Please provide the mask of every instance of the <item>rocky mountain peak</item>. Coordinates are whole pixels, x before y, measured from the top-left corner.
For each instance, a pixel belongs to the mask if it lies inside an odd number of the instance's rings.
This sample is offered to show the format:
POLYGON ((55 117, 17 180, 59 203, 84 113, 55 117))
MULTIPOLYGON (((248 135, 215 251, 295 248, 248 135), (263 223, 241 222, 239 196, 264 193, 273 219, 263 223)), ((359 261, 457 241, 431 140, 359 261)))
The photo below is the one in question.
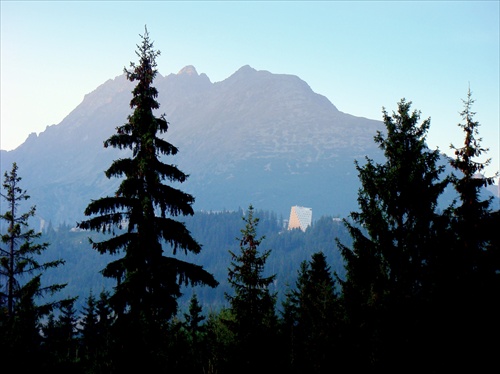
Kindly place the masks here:
MULTIPOLYGON (((176 74, 159 77, 155 84, 159 93, 158 100, 171 125, 165 137, 181 151, 171 160, 191 176, 183 187, 196 198, 196 210, 234 209, 252 203, 261 208, 287 213, 292 205, 297 204, 312 207, 318 216, 326 213, 343 215, 350 211, 356 202, 357 180, 354 160, 379 152, 372 139, 382 122, 355 117, 338 111, 327 98, 316 93, 300 78, 292 75, 272 73, 245 65, 225 80, 212 84, 206 74, 198 74, 193 66, 187 65, 176 74)), ((91 199, 114 193, 119 181, 106 179, 104 172, 115 159, 125 157, 119 149, 103 148, 103 141, 116 132, 116 127, 125 123, 131 112, 130 102, 134 85, 122 75, 105 82, 87 95, 81 103, 58 124, 49 127, 37 136, 32 134, 21 148, 3 154, 0 159, 2 170, 14 161, 18 162, 26 185, 30 191, 39 217, 54 224, 81 220, 86 206, 91 199)))
POLYGON ((177 75, 199 76, 194 66, 190 65, 187 65, 178 72, 177 75))

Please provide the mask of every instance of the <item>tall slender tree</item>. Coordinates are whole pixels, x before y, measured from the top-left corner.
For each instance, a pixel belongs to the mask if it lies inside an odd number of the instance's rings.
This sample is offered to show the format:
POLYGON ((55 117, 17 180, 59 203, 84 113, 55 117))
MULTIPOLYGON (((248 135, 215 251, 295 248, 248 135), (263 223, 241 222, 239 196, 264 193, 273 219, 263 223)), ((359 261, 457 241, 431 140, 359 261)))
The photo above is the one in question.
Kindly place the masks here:
MULTIPOLYGON (((156 59, 161 53, 155 50, 146 28, 137 52, 139 64, 131 63, 130 70, 125 69, 127 80, 137 81, 130 104, 133 112, 128 118, 128 122, 117 128, 117 133, 104 142, 104 146, 132 150, 132 157, 115 160, 105 173, 107 177, 123 177, 122 181, 114 196, 105 197, 91 202, 85 210, 85 215, 93 217, 78 224, 79 228, 113 233, 112 237, 101 242, 92 242, 93 247, 101 253, 124 254, 120 258, 108 264, 103 271, 104 276, 116 279, 116 286, 109 300, 117 314, 117 324, 130 331, 135 331, 138 335, 131 338, 137 348, 158 347, 152 341, 160 326, 177 313, 177 300, 181 293, 181 285, 198 284, 214 287, 218 284, 214 277, 200 266, 173 257, 163 256, 164 244, 171 247, 174 257, 180 249, 185 253, 199 253, 202 247, 191 235, 183 223, 174 218, 179 215, 193 215, 194 197, 163 182, 182 183, 189 177, 178 169, 176 165, 163 163, 161 156, 177 155, 178 149, 159 135, 167 132, 169 124, 163 115, 156 117, 154 111, 159 108, 157 89, 152 84, 157 74, 156 59)), ((138 351, 129 353, 137 355, 138 351)))
MULTIPOLYGON (((4 174, 3 188, 6 192, 0 194, 6 203, 7 210, 1 214, 0 218, 4 224, 2 228, 0 255, 0 306, 4 306, 0 317, 1 349, 6 355, 11 357, 22 352, 34 354, 39 350, 41 341, 39 330, 40 320, 54 309, 70 299, 41 303, 42 297, 52 295, 64 288, 65 284, 42 285, 41 278, 46 270, 57 267, 63 264, 64 260, 57 260, 40 263, 38 256, 47 249, 49 244, 40 242, 41 233, 37 233, 29 225, 29 219, 35 215, 36 207, 32 206, 26 213, 19 213, 20 204, 30 198, 26 190, 22 189, 20 185, 21 178, 18 174, 18 164, 13 163, 11 171, 4 174)), ((23 365, 32 363, 26 360, 20 363, 23 365)))
POLYGON ((239 370, 247 370, 247 372, 254 372, 274 362, 270 358, 270 348, 276 333, 276 318, 275 311, 276 295, 270 292, 269 287, 277 275, 263 276, 265 264, 271 252, 269 249, 260 253, 258 248, 265 237, 257 237, 257 229, 259 218, 254 216, 254 207, 250 205, 244 218, 245 226, 241 231, 241 237, 237 239, 240 244, 240 254, 229 251, 232 259, 230 268, 228 270, 228 281, 234 290, 235 295, 225 295, 231 306, 230 310, 234 316, 234 323, 232 327, 236 337, 236 351, 234 357, 239 366, 239 370))
POLYGON ((425 367, 428 363, 425 359, 428 355, 421 341, 426 323, 423 312, 428 289, 426 272, 430 254, 438 249, 438 220, 437 205, 438 199, 448 182, 447 178, 439 178, 445 167, 438 164, 440 152, 428 150, 425 137, 430 125, 430 118, 419 124, 420 112, 411 111, 411 103, 403 99, 398 104, 398 109, 391 117, 384 108, 383 115, 386 133, 378 132, 374 139, 384 153, 387 162, 379 164, 368 158, 365 165, 356 164, 361 184, 358 196, 360 211, 351 213, 352 221, 344 220, 353 240, 353 250, 338 242, 346 265, 346 278, 342 282, 343 303, 347 313, 350 332, 347 336, 351 341, 351 350, 355 355, 352 363, 359 365, 358 369, 380 369, 389 372, 409 363, 416 369, 419 365, 425 367))
POLYGON ((495 343, 500 333, 500 323, 498 319, 500 312, 500 250, 497 231, 500 226, 500 216, 498 210, 494 212, 491 208, 492 197, 486 199, 482 193, 485 187, 493 184, 498 173, 490 177, 484 176, 484 171, 492 159, 480 160, 481 156, 489 150, 481 145, 482 139, 478 137, 480 124, 474 118, 472 93, 469 88, 461 115, 463 122, 458 125, 464 132, 464 142, 462 147, 449 146, 455 152, 455 158, 449 160, 457 175, 453 174, 451 180, 458 195, 458 205, 452 208, 452 234, 447 248, 449 252, 439 269, 448 278, 441 285, 441 291, 437 296, 442 302, 440 307, 444 315, 448 344, 463 359, 456 363, 455 369, 467 367, 476 370, 487 369, 493 365, 500 347, 500 343, 495 343))

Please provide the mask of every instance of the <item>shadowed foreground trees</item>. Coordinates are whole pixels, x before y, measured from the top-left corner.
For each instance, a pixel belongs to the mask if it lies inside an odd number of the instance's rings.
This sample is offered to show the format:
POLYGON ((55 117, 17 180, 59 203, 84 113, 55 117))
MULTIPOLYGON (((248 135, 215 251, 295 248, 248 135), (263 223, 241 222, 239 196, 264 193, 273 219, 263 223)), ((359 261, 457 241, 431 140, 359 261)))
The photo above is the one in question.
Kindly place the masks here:
POLYGON ((43 318, 48 316, 54 308, 60 307, 72 302, 72 300, 65 300, 40 303, 44 296, 50 296, 65 288, 64 284, 43 285, 41 280, 43 273, 47 270, 64 264, 64 260, 57 260, 41 263, 37 258, 50 244, 37 242, 42 235, 29 227, 29 219, 35 215, 36 207, 32 207, 25 213, 19 213, 20 204, 31 197, 20 186, 21 178, 18 174, 18 164, 13 163, 11 171, 4 174, 4 181, 2 186, 5 193, 1 193, 1 198, 5 201, 6 211, 0 215, 2 232, 6 229, 5 233, 1 235, 0 263, 0 350, 5 357, 18 357, 17 368, 26 370, 36 363, 32 360, 20 359, 26 355, 37 358, 41 355, 42 338, 39 333, 40 324, 43 318))
MULTIPOLYGON (((500 289, 499 211, 491 211, 490 201, 481 199, 481 189, 493 179, 480 176, 485 164, 474 160, 486 150, 481 147, 469 92, 463 112, 465 140, 450 163, 457 175, 444 176, 439 153, 427 148, 426 137, 431 121, 419 122, 421 113, 411 110, 411 102, 401 100, 392 116, 383 110, 386 131, 377 133, 374 139, 384 153, 385 163, 376 163, 367 157, 365 164, 355 163, 361 184, 358 196, 359 210, 344 222, 353 240, 352 245, 332 236, 325 241, 337 242, 345 263, 345 275, 330 271, 340 261, 329 262, 319 247, 309 260, 301 263, 295 288, 288 290, 280 318, 276 308, 277 294, 270 291, 277 278, 264 272, 271 250, 259 251, 263 238, 257 235, 258 220, 251 205, 243 217, 245 225, 238 240, 240 252, 229 250, 228 282, 235 293, 226 295, 229 307, 209 311, 205 318, 203 301, 193 295, 187 311, 179 311, 178 302, 182 286, 199 285, 217 286, 217 280, 200 266, 164 255, 164 251, 200 254, 201 247, 177 216, 192 216, 193 197, 163 182, 182 183, 188 177, 174 165, 163 163, 161 157, 177 154, 177 148, 162 138, 169 126, 164 116, 156 117, 158 91, 151 85, 157 73, 155 60, 158 55, 146 31, 138 48, 139 64, 125 70, 128 80, 137 81, 130 104, 134 111, 103 145, 131 150, 131 157, 115 160, 106 172, 106 176, 123 178, 116 194, 92 201, 84 212, 90 218, 78 224, 79 228, 107 234, 91 242, 97 252, 114 256, 101 273, 117 282, 111 294, 103 292, 97 300, 91 292, 80 316, 71 301, 37 305, 43 292, 59 290, 63 286, 41 286, 40 277, 44 270, 60 265, 60 260, 40 265, 33 256, 46 249, 46 244, 36 244, 39 235, 27 228, 27 221, 34 213, 34 208, 24 215, 16 215, 16 203, 28 197, 18 186, 17 166, 4 176, 8 211, 1 216, 8 226, 1 240, 0 350, 6 362, 21 370, 26 363, 48 372, 97 373, 138 372, 203 373, 330 373, 334 372, 435 373, 459 371, 482 372, 495 365, 498 353, 500 289), (442 212, 437 209, 438 199, 447 186, 455 188, 458 200, 442 212), (29 276, 21 281, 17 277, 22 274, 29 276)), ((308 241, 304 246, 329 246, 323 241, 308 241)), ((326 219, 316 224, 318 232, 329 227, 326 219)), ((296 232, 284 239, 288 244, 302 232, 296 232)))
POLYGON ((298 278, 294 289, 288 291, 283 310, 281 325, 283 338, 282 342, 285 346, 287 358, 286 362, 287 372, 298 373, 329 373, 342 368, 340 335, 342 318, 337 287, 326 258, 322 251, 312 254, 311 262, 303 261, 298 272, 298 278), (335 351, 336 361, 330 358, 335 351))
POLYGON ((386 372, 438 372, 460 370, 480 371, 491 365, 498 349, 498 308, 500 295, 499 280, 500 273, 498 245, 494 227, 500 227, 498 212, 489 211, 489 201, 480 201, 480 189, 492 180, 476 175, 485 167, 471 160, 483 151, 475 137, 478 123, 472 121, 470 92, 462 115, 466 123, 460 126, 465 130, 464 147, 456 150, 456 159, 449 163, 463 175, 439 177, 444 168, 438 165, 438 152, 427 149, 425 136, 429 128, 429 119, 418 125, 419 112, 410 112, 410 103, 403 100, 398 104, 398 111, 391 116, 384 112, 387 135, 378 134, 375 138, 386 158, 385 164, 374 164, 369 158, 364 166, 356 165, 362 185, 358 199, 360 211, 350 214, 354 222, 345 222, 354 240, 352 249, 340 244, 346 265, 346 278, 342 283, 342 302, 345 309, 346 333, 344 341, 350 352, 349 360, 357 370, 380 370, 386 372), (443 212, 437 211, 437 200, 449 182, 458 192, 459 206, 454 204, 443 212))

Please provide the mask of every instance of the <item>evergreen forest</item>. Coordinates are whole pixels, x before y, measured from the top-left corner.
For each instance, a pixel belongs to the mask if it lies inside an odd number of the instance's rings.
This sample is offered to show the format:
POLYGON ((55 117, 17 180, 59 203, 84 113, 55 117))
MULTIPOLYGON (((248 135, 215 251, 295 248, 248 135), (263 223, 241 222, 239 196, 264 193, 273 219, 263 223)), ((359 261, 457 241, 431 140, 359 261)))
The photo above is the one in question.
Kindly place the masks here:
POLYGON ((385 131, 374 134, 374 141, 384 154, 384 161, 356 160, 355 165, 361 185, 358 194, 358 209, 345 218, 321 217, 305 230, 286 230, 284 218, 252 204, 237 211, 195 212, 192 207, 195 197, 180 189, 189 176, 168 160, 180 150, 168 141, 169 123, 165 115, 158 115, 158 92, 154 86, 158 54, 146 28, 137 47, 137 62, 124 69, 128 80, 136 82, 126 123, 116 127, 116 133, 104 141, 104 146, 131 150, 130 157, 117 159, 104 172, 108 178, 121 178, 115 193, 89 201, 82 221, 75 226, 65 224, 38 232, 28 225, 37 208, 21 209, 31 197, 22 182, 22 165, 15 164, 3 174, 0 261, 0 351, 3 365, 21 372, 72 373, 120 373, 134 371, 145 373, 341 373, 364 372, 411 373, 486 372, 498 366, 500 327, 500 213, 481 192, 499 176, 484 176, 486 148, 482 146, 470 89, 463 101, 459 131, 463 131, 463 145, 449 145, 455 155, 443 166, 438 150, 429 149, 425 140, 431 124, 403 98, 392 113, 382 108, 385 131), (447 188, 455 190, 456 199, 443 209, 437 202, 447 188))

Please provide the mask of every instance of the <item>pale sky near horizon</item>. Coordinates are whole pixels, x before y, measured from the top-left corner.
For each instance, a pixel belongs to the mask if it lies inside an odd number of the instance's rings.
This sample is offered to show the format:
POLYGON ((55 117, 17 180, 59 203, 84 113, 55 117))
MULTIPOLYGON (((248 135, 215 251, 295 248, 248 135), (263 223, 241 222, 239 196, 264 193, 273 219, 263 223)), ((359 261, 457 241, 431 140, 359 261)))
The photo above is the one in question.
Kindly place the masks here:
POLYGON ((193 65, 199 73, 205 73, 213 83, 226 79, 244 65, 278 74, 295 75, 307 82, 313 91, 327 97, 341 112, 382 121, 382 107, 392 113, 401 97, 413 102, 413 109, 421 110, 421 119, 432 118, 427 139, 429 146, 450 154, 449 143, 461 146, 464 132, 457 126, 469 86, 473 94, 475 118, 481 124, 479 131, 492 162, 486 174, 491 175, 500 169, 500 1, 188 1, 20 1, 0 0, 1 25, 1 98, 0 149, 14 150, 33 132, 42 133, 47 126, 60 123, 84 98, 101 84, 123 73, 123 68, 136 60, 135 49, 146 24, 156 48, 162 52, 157 62, 159 73, 165 75, 176 73, 187 65, 193 65))

